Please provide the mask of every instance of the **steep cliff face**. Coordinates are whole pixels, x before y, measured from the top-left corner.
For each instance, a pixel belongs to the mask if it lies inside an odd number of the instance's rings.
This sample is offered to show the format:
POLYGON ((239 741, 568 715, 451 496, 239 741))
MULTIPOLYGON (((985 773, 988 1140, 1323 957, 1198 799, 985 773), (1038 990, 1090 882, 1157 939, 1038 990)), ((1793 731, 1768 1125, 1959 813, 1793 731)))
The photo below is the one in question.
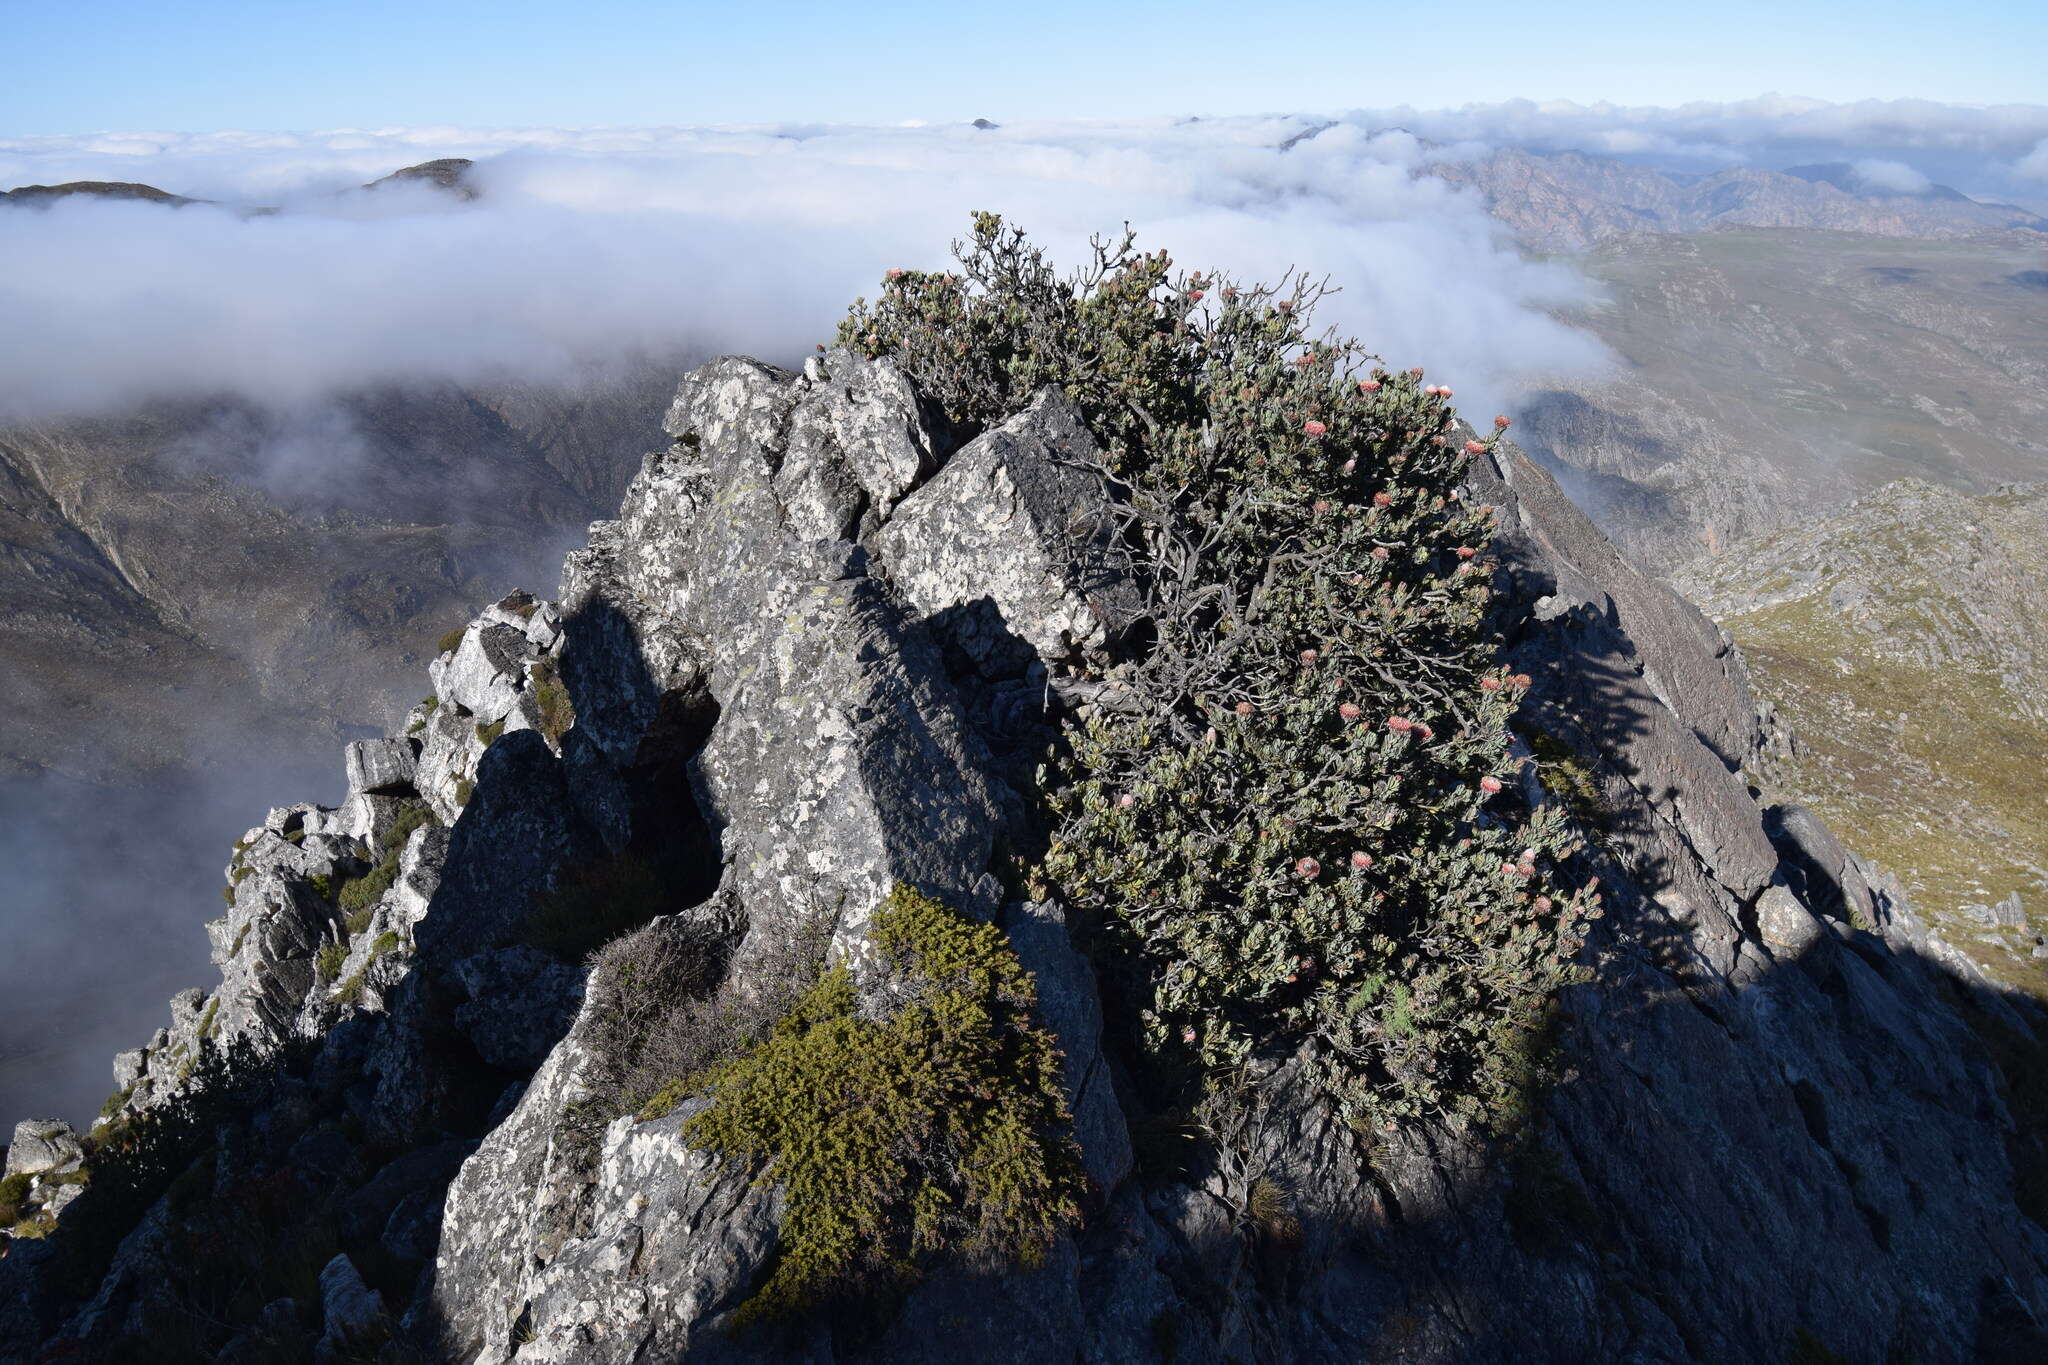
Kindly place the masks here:
POLYGON ((566 561, 558 603, 516 595, 490 606, 432 666, 434 693, 393 736, 349 746, 344 805, 278 809, 235 850, 231 912, 210 928, 222 984, 173 1001, 173 1026, 117 1062, 112 1143, 136 1114, 201 1116, 165 1187, 90 1188, 46 1239, 15 1241, 0 1268, 0 1355, 571 1361, 710 1359, 1466 1360, 2032 1359, 2048 1348, 2048 1234, 2016 1205, 2013 1152, 2028 1152, 2018 1075, 2001 1075, 1971 1023, 2018 1049, 2048 1038, 2021 1007, 1952 969, 1895 888, 1800 809, 1760 807, 1742 775, 1766 739, 1739 653, 1697 610, 1631 568, 1544 473, 1503 442, 1474 469, 1467 495, 1498 507, 1505 662, 1532 676, 1530 798, 1573 801, 1598 833, 1583 870, 1604 878, 1609 910, 1559 1020, 1560 1077, 1510 1148, 1430 1126, 1354 1134, 1290 1080, 1294 1058, 1261 1058, 1224 1130, 1198 1142, 1135 1099, 1125 1045, 1057 906, 1027 900, 1004 875, 1006 850, 1028 837, 1036 762, 1060 709, 1101 704, 1084 664, 1127 618, 1123 584, 1080 573, 1068 546, 1104 520, 1095 484, 1066 472, 1093 441, 1057 391, 961 447, 893 364, 832 351, 793 374, 730 358, 690 374, 621 509, 566 561), (656 1117, 603 1111, 606 1030, 632 983, 582 953, 635 924, 701 948, 735 998, 769 992, 800 942, 826 942, 864 984, 877 904, 906 883, 1000 929, 1035 980, 1088 1177, 1086 1219, 1034 1268, 939 1268, 869 1321, 740 1328, 732 1317, 784 1250, 785 1195, 685 1140, 698 1099, 656 1117), (235 1050, 243 1069, 221 1080, 211 1059, 235 1050))

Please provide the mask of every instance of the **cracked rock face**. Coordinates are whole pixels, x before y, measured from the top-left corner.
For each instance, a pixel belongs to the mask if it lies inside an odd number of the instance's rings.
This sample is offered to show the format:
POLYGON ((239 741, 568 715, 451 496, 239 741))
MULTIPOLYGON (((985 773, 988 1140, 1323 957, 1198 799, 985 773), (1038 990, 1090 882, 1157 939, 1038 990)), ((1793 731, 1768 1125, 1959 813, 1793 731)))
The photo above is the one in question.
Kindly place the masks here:
MULTIPOLYGON (((343 807, 284 806, 245 837, 228 869, 233 905, 210 929, 221 985, 174 1000, 171 1027, 115 1063, 130 1113, 170 1100, 213 1038, 247 1041, 287 1070, 193 1180, 218 1200, 259 1181, 286 1182, 338 1230, 316 1302, 280 1301, 218 1343, 238 1360, 277 1340, 336 1356, 382 1311, 410 1350, 461 1362, 1169 1360, 1778 1360, 1803 1329, 1844 1359, 1881 1359, 1902 1341, 1933 1363, 1995 1357, 2048 1319, 2048 1235, 2014 1209, 2004 1101, 1935 961, 1944 952, 1889 881, 1798 807, 1761 808, 1741 775, 1765 738, 1739 653, 1682 599, 1633 571, 1541 472, 1506 445, 1474 469, 1469 495, 1502 508, 1500 625, 1508 664, 1533 676, 1528 715, 1551 741, 1525 782, 1538 800, 1560 751, 1584 767, 1605 811, 1598 860, 1609 912, 1594 980, 1566 993, 1557 1029, 1563 1076, 1509 1157, 1439 1125, 1353 1134, 1298 1081, 1304 1057, 1259 1058, 1245 1109, 1199 1145, 1175 1115, 1147 1114, 1094 975, 1057 906, 1005 896, 994 857, 1031 819, 1019 789, 1050 726, 1048 683, 1128 625, 1138 592, 1109 571, 1102 493, 1072 467, 1094 444, 1057 392, 961 446, 894 367, 835 350, 794 373, 728 356, 686 376, 624 505, 565 562, 559 606, 518 593, 484 609, 432 668, 434 693, 392 738, 349 746, 343 807), (1089 1180, 1086 1220, 1033 1267, 938 1269, 860 1341, 814 1326, 775 1337, 727 1330, 778 1252, 782 1194, 683 1140, 699 1098, 656 1120, 591 1112, 599 1004, 585 962, 532 941, 535 898, 589 871, 637 860, 658 869, 659 912, 718 927, 740 993, 799 941, 824 936, 860 970, 872 911, 904 881, 1000 926, 1036 983, 1089 1180), (574 708, 566 733, 540 729, 540 678, 558 676, 574 708), (342 888, 377 871, 389 883, 342 906, 342 888)), ((27 1249, 0 1262, 0 1358, 58 1339, 90 1358, 176 1322, 174 1226, 165 1202, 138 1222, 83 1302, 60 1297, 27 1249)), ((2037 1027, 2020 1006, 1991 1003, 2014 1029, 2037 1027)))

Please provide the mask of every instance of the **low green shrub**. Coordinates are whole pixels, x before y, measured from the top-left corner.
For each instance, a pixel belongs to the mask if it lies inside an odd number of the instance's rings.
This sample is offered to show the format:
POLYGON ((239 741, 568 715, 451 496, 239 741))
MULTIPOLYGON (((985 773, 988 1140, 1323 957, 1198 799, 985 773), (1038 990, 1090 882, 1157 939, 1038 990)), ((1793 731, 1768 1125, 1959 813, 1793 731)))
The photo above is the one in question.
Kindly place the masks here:
POLYGON ((372 920, 376 904, 395 882, 400 870, 404 847, 413 831, 435 821, 431 809, 423 802, 409 802, 378 842, 377 861, 367 873, 343 882, 335 899, 344 913, 347 932, 351 938, 364 931, 372 920))
POLYGON ((506 722, 501 719, 487 725, 481 724, 475 725, 475 734, 480 744, 487 748, 504 734, 506 722))
POLYGON ((446 633, 438 639, 436 646, 438 654, 448 654, 459 648, 467 631, 466 624, 446 633))
POLYGON ((873 990, 864 1009, 849 970, 836 966, 805 994, 762 1044, 713 1069, 702 1082, 713 1103, 684 1124, 689 1141, 754 1169, 786 1190, 781 1252, 769 1279, 736 1315, 743 1322, 801 1313, 909 1282, 921 1264, 944 1253, 984 1266, 1035 1261, 1077 1218, 1082 1179, 1058 1077, 1059 1055, 1053 1038, 1033 1019, 1034 985, 999 932, 906 888, 898 888, 877 911, 871 932, 877 971, 888 983, 873 990))
POLYGON ((553 659, 544 659, 528 665, 535 700, 541 715, 541 730, 551 744, 558 746, 562 737, 575 721, 574 709, 567 688, 560 679, 556 663, 553 659))
POLYGON ((348 956, 348 944, 344 941, 333 941, 322 946, 314 956, 316 979, 321 982, 331 981, 338 975, 348 956))
MULTIPOLYGON (((1562 810, 1524 810, 1513 787, 1506 725, 1528 680, 1499 670, 1488 629, 1493 509, 1466 504, 1459 492, 1470 459, 1487 453, 1497 432, 1471 438, 1455 421, 1447 390, 1421 384, 1421 370, 1391 372, 1354 342, 1308 329, 1321 290, 1295 278, 1276 289, 1174 271, 1169 256, 1098 243, 1092 267, 1064 281, 1018 231, 980 214, 954 273, 892 272, 877 303, 856 302, 840 341, 897 360, 967 435, 1012 415, 1043 385, 1061 385, 1104 450, 1094 469, 1117 521, 1110 561, 1143 595, 1142 625, 1082 670, 1102 699, 1064 727, 1065 752, 1045 783, 1052 837, 1036 881, 1070 907, 1159 1075, 1222 1070, 1305 1047, 1308 1076, 1362 1130, 1423 1116, 1510 1128, 1534 1073, 1535 1041, 1556 990, 1581 976, 1574 963, 1596 897, 1561 881, 1574 836, 1562 810)), ((1102 551, 1072 546, 1078 570, 1102 551)))

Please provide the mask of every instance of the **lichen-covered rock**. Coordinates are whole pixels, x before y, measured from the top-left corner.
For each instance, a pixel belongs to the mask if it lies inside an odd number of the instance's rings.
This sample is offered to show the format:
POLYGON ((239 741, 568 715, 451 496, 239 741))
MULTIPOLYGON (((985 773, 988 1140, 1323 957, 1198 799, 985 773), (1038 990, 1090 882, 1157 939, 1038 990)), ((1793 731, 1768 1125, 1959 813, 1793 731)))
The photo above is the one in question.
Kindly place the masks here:
POLYGON ((372 1336, 383 1320, 385 1311, 381 1298, 365 1282, 346 1254, 338 1254, 322 1269, 319 1275, 324 1331, 316 1346, 315 1360, 323 1362, 340 1360, 370 1344, 372 1336))
POLYGON ((417 761, 416 743, 404 737, 351 742, 344 749, 347 787, 350 794, 412 795, 417 761))
POLYGON ((469 998, 455 1009, 455 1024, 488 1063, 510 1069, 530 1070, 538 1066, 567 1031, 583 996, 583 974, 530 947, 517 944, 462 959, 452 969, 469 998))
POLYGON ((1073 405, 1050 389, 1016 417, 978 437, 951 458, 940 473, 902 501, 879 535, 880 554, 892 583, 921 613, 940 618, 943 635, 990 674, 1015 674, 1029 661, 1019 643, 1049 663, 1071 662, 1083 649, 1099 646, 1129 622, 1137 609, 1136 592, 1111 555, 1114 515, 1103 487, 1077 465, 1098 456, 1096 444, 1073 405))
POLYGON ((59 1119, 32 1120, 20 1121, 15 1127, 6 1154, 5 1174, 9 1176, 59 1174, 76 1170, 83 1164, 84 1150, 69 1122, 59 1119))

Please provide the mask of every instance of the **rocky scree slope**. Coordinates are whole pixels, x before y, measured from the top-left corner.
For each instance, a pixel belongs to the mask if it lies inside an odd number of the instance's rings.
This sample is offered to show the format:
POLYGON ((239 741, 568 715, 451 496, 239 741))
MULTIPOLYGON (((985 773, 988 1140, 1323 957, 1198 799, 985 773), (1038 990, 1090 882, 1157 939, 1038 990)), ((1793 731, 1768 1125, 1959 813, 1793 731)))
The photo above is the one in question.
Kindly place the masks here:
POLYGON ((1500 508, 1503 661, 1531 675, 1529 799, 1573 801, 1599 836, 1587 857, 1610 899, 1558 1023, 1561 1075, 1512 1151, 1430 1126, 1354 1135, 1289 1080, 1290 1058, 1261 1058, 1227 1130, 1204 1139, 1132 1099, 1126 1048, 1057 907, 1021 899, 1000 874, 1059 708, 1103 703, 1076 680, 1121 619, 1119 584, 1076 583, 1066 549, 1104 521, 1097 491, 1063 463, 1093 441, 1057 391, 960 448, 893 364, 832 351, 793 374, 731 358, 690 374, 620 512, 566 561, 558 603, 514 595, 486 610, 432 666, 434 692, 393 736, 350 746, 345 804, 277 809, 236 848, 231 912, 210 928, 222 984, 174 1000, 172 1026, 117 1062, 118 1093, 91 1146, 203 1116, 157 1186, 88 1185, 50 1235, 15 1239, 0 1266, 0 1357, 515 1361, 782 1360, 1526 1360, 2033 1359, 2048 1347, 2048 1233, 2015 1205, 2015 1158, 2030 1155, 2026 1095, 1972 1026, 2022 1048, 2044 1037, 2026 1007, 1953 973, 1895 886, 1800 808, 1762 808, 1740 774, 1764 739, 1740 654, 1696 609, 1631 568, 1537 467, 1504 442, 1473 468, 1469 495, 1500 508), (1004 930, 1064 1051, 1062 1079, 1089 1182, 1086 1218, 1033 1269, 935 1268, 885 1320, 733 1330, 731 1319, 778 1255, 784 1196, 685 1141, 694 1100, 659 1118, 592 1113, 613 981, 578 959, 602 928, 558 912, 614 909, 633 865, 655 867, 646 932, 719 949, 726 990, 770 992, 800 941, 821 936, 858 968, 882 897, 904 883, 1004 930))

